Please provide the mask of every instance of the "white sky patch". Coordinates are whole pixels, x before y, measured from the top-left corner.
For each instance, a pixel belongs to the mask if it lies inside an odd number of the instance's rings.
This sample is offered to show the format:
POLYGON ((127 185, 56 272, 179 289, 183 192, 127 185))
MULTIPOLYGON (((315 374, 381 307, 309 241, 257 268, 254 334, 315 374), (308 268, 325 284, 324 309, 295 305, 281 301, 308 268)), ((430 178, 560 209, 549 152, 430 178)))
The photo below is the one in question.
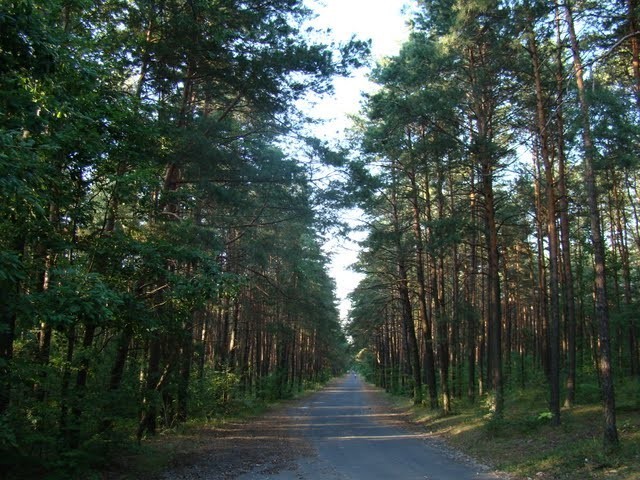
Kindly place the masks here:
POLYGON ((327 28, 331 29, 331 37, 338 41, 346 41, 354 35, 363 40, 372 39, 373 43, 372 47, 374 59, 396 54, 407 37, 406 19, 401 15, 407 0, 308 0, 307 4, 319 16, 312 22, 314 26, 322 29, 327 28))
MULTIPOLYGON (((323 247, 324 251, 331 255, 331 261, 329 267, 329 274, 335 279, 336 285, 336 293, 339 303, 339 309, 341 321, 346 321, 348 313, 350 307, 350 303, 347 297, 355 288, 363 278, 363 274, 355 271, 350 267, 356 262, 359 249, 358 242, 363 241, 366 237, 367 233, 363 231, 359 231, 350 234, 348 238, 341 238, 337 236, 333 236, 323 247)), ((352 226, 359 225, 358 219, 358 215, 362 213, 355 209, 345 213, 346 219, 352 226)))
MULTIPOLYGON (((409 36, 409 29, 406 22, 408 18, 402 11, 412 4, 407 4, 407 0, 307 0, 306 4, 318 15, 309 25, 320 30, 330 29, 329 37, 321 40, 325 42, 347 42, 354 36, 360 40, 371 40, 372 64, 383 58, 396 55, 409 36)), ((352 125, 348 117, 360 111, 363 91, 369 93, 375 90, 375 85, 368 80, 369 68, 362 68, 355 72, 350 77, 334 79, 335 91, 333 95, 320 98, 310 99, 300 105, 311 116, 325 121, 322 125, 311 126, 310 130, 314 135, 331 143, 339 143, 346 137, 346 130, 352 125)), ((362 278, 361 274, 355 272, 349 267, 357 261, 358 241, 364 240, 367 232, 356 232, 345 238, 332 237, 324 246, 324 250, 331 255, 330 274, 335 280, 341 319, 346 320, 350 305, 347 297, 354 289, 362 278)), ((353 226, 358 226, 363 212, 355 211, 345 212, 345 219, 353 226)))
MULTIPOLYGON (((407 6, 407 0, 307 0, 307 5, 318 15, 309 25, 320 30, 330 30, 327 38, 322 38, 324 42, 333 41, 340 43, 348 42, 353 36, 360 40, 371 40, 372 65, 384 57, 396 55, 408 37, 409 31, 403 11, 407 6)), ((335 90, 334 95, 310 101, 311 111, 314 117, 325 120, 329 124, 313 130, 315 134, 326 140, 338 139, 344 136, 344 130, 351 126, 347 115, 359 113, 363 92, 372 92, 377 87, 368 80, 369 68, 360 68, 347 78, 338 78, 334 80, 335 90)))

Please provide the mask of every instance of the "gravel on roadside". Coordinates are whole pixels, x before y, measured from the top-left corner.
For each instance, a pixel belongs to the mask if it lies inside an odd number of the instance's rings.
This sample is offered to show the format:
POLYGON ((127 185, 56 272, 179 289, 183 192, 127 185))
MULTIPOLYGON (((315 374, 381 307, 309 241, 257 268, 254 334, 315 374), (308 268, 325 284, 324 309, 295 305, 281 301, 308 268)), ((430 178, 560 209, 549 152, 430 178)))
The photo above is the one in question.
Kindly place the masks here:
POLYGON ((221 427, 197 429, 184 438, 182 444, 176 449, 171 468, 160 475, 159 480, 197 480, 232 479, 244 473, 257 469, 262 473, 274 473, 293 466, 295 459, 312 454, 312 448, 304 437, 304 428, 296 428, 303 420, 290 406, 282 405, 262 416, 242 421, 228 422, 221 427))

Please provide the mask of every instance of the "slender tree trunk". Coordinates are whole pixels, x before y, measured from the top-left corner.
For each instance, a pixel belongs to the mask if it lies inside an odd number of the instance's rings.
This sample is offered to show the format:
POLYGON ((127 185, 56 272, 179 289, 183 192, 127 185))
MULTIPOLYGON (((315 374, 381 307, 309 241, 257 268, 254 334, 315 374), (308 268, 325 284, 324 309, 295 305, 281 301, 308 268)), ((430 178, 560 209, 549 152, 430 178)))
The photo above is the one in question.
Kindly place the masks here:
MULTIPOLYGON (((450 346, 448 340, 448 334, 449 328, 447 318, 447 313, 445 307, 445 273, 443 253, 437 256, 433 256, 433 296, 435 307, 435 315, 437 326, 438 358, 438 362, 442 400, 442 412, 446 415, 451 414, 451 397, 449 381, 449 364, 450 346)), ((439 168, 437 174, 437 187, 436 191, 437 203, 438 220, 444 219, 445 198, 443 190, 444 186, 443 171, 439 168)))
POLYGON ((178 421, 183 422, 187 421, 188 411, 188 399, 189 387, 193 357, 193 339, 194 319, 192 318, 186 322, 183 335, 180 362, 180 377, 178 383, 178 400, 177 415, 178 421))
POLYGON ((17 281, 3 280, 0 283, 0 416, 6 411, 10 404, 12 383, 11 382, 11 370, 13 358, 13 349, 16 320, 16 311, 15 307, 20 294, 20 283, 17 281))
POLYGON ((480 187, 483 198, 486 246, 487 250, 487 300, 486 304, 487 326, 488 370, 495 395, 495 404, 494 415, 498 418, 502 416, 504 404, 502 361, 502 327, 499 248, 498 228, 496 218, 496 203, 494 195, 494 178, 497 162, 492 147, 494 141, 493 120, 496 100, 493 94, 492 85, 488 84, 492 71, 490 55, 490 46, 485 39, 479 37, 477 44, 468 50, 468 65, 467 72, 474 95, 472 106, 475 117, 476 131, 472 133, 475 157, 481 177, 480 187))
POLYGON ((132 326, 128 323, 127 323, 124 328, 120 337, 113 366, 110 375, 109 390, 114 391, 120 388, 131 343, 133 332, 132 326))
POLYGON ((550 299, 549 322, 549 356, 550 410, 553 416, 552 422, 555 426, 560 424, 560 337, 559 266, 559 253, 558 238, 556 226, 556 199, 554 173, 554 169, 549 150, 549 143, 541 73, 541 67, 533 27, 529 24, 529 50, 531 57, 535 83, 536 99, 537 127, 540 144, 540 151, 544 166, 546 185, 546 230, 549 246, 549 291, 550 299))
POLYGON ((629 324, 625 332, 627 337, 629 350, 630 372, 631 376, 637 375, 638 371, 637 357, 635 356, 637 342, 635 330, 635 320, 631 313, 633 301, 631 270, 631 256, 627 231, 628 220, 625 208, 625 198, 620 189, 624 188, 623 180, 612 171, 614 177, 613 192, 615 203, 615 228, 618 239, 619 252, 621 261, 623 289, 624 310, 629 319, 629 324))
MULTIPOLYGON (((510 378, 512 371, 512 362, 511 358, 512 344, 512 311, 510 297, 511 299, 509 271, 508 265, 511 265, 510 259, 506 258, 502 263, 502 268, 503 284, 504 288, 502 298, 503 296, 503 303, 502 307, 503 315, 503 326, 504 332, 503 339, 504 357, 505 377, 510 378)), ((505 252, 505 257, 507 256, 505 252)))
POLYGON ((73 425, 68 428, 69 434, 69 447, 76 449, 80 444, 80 433, 82 429, 82 415, 84 406, 84 400, 89 369, 90 365, 88 351, 92 347, 95 334, 96 326, 92 323, 88 323, 85 327, 82 343, 82 353, 76 377, 76 382, 74 396, 71 409, 73 425))
POLYGON ((69 446, 72 442, 72 436, 71 429, 74 428, 69 426, 69 422, 70 394, 69 390, 71 381, 71 366, 73 361, 76 341, 76 325, 70 325, 67 334, 67 349, 65 358, 66 362, 63 369, 61 384, 61 393, 59 429, 66 445, 69 446))
POLYGON ((476 368, 477 338, 477 327, 478 321, 476 313, 477 309, 477 288, 476 284, 477 280, 478 266, 477 246, 478 242, 477 223, 478 211, 475 188, 475 171, 472 167, 470 175, 471 179, 470 208, 472 219, 470 249, 469 270, 467 276, 466 290, 467 300, 467 334, 468 370, 467 397, 473 402, 475 399, 476 368))
POLYGON ((628 29, 629 29, 632 58, 632 69, 635 82, 634 87, 637 105, 640 109, 640 39, 638 33, 638 20, 636 16, 637 4, 637 0, 626 0, 627 8, 628 29))
POLYGON ((227 369, 229 345, 228 341, 229 335, 230 311, 230 300, 228 296, 225 296, 222 300, 221 312, 220 333, 218 337, 218 342, 216 356, 216 369, 221 371, 227 369))
POLYGON ((537 261, 537 281, 538 293, 535 304, 536 306, 536 312, 535 323, 537 328, 536 343, 534 358, 539 359, 546 376, 550 378, 549 344, 548 303, 549 305, 547 271, 545 260, 544 241, 546 234, 545 214, 543 205, 541 184, 542 172, 539 158, 539 149, 536 148, 533 154, 534 160, 535 177, 534 182, 536 236, 537 252, 535 258, 537 261))
MULTIPOLYGON (((38 334, 38 348, 37 359, 41 370, 39 373, 39 380, 34 389, 36 398, 40 401, 45 401, 47 393, 44 386, 47 376, 47 366, 49 365, 52 335, 52 327, 50 323, 42 320, 38 334)), ((38 288, 40 292, 45 292, 48 290, 52 280, 51 276, 55 261, 55 255, 43 245, 38 245, 36 249, 38 257, 43 263, 41 271, 39 273, 39 281, 38 288)), ((57 206, 51 205, 49 208, 49 221, 51 225, 57 228, 60 222, 60 212, 57 206)))
POLYGON ((427 291, 425 277, 423 237, 421 222, 421 217, 417 191, 416 173, 414 167, 408 172, 411 185, 411 201, 413 212, 413 228, 416 244, 416 273, 419 290, 419 300, 420 312, 423 328, 425 355, 425 378, 429 392, 430 403, 430 407, 435 410, 438 406, 438 397, 436 385, 435 370, 435 363, 432 333, 432 325, 427 306, 427 291))
POLYGON ((565 319, 567 326, 567 373, 565 406, 571 408, 575 401, 576 375, 576 316, 573 269, 571 258, 570 230, 569 219, 569 202, 566 173, 566 158, 565 154, 563 106, 564 98, 564 76, 563 49, 559 47, 562 43, 561 26, 561 12, 556 1, 556 13, 555 17, 557 50, 556 57, 556 87, 557 103, 556 108, 558 171, 558 205, 560 220, 563 278, 563 299, 565 319))
MULTIPOLYGON (((120 387, 124 373, 124 371, 129 352, 133 331, 131 325, 127 323, 122 332, 119 339, 114 362, 110 372, 109 383, 109 391, 112 395, 110 399, 111 404, 119 400, 113 395, 120 387)), ((101 430, 105 431, 111 428, 113 424, 111 412, 106 411, 105 416, 102 421, 101 430)))
POLYGON ((157 389, 161 375, 160 369, 161 351, 161 343, 159 335, 156 332, 149 341, 149 355, 143 402, 143 408, 141 414, 141 418, 136 435, 138 442, 140 442, 145 432, 156 435, 158 408, 157 389))
POLYGON ((393 188, 391 205, 393 212, 394 231, 396 246, 398 281, 397 286, 401 304, 403 329, 408 346, 407 352, 413 378, 413 396, 414 404, 418 405, 422 403, 422 384, 419 352, 411 303, 409 292, 407 269, 405 264, 404 253, 401 242, 401 236, 400 223, 396 193, 394 184, 393 188))
POLYGON ((488 290, 489 338, 492 387, 495 394, 495 417, 501 417, 503 413, 504 403, 502 368, 502 324, 499 267, 498 238, 495 214, 495 205, 492 181, 493 174, 492 169, 488 164, 483 163, 483 191, 485 206, 485 217, 487 237, 488 261, 488 290))
POLYGON ((439 258, 434 266, 433 279, 433 296, 435 304, 435 316, 437 327, 437 347, 438 365, 440 380, 440 387, 442 399, 442 413, 446 415, 451 414, 451 398, 449 386, 449 355, 448 332, 448 324, 444 307, 444 277, 443 279, 444 272, 443 259, 439 258))
MULTIPOLYGON (((464 371, 463 359, 464 343, 464 336, 462 324, 462 313, 463 297, 460 284, 460 254, 458 242, 454 242, 452 248, 452 255, 449 273, 452 279, 451 312, 451 322, 449 344, 451 348, 450 361, 452 368, 452 374, 453 396, 460 398, 464 387, 463 371, 464 371)), ((456 186, 451 172, 447 177, 449 197, 448 199, 450 212, 455 212, 457 208, 455 194, 456 186)))
POLYGON ((570 37, 582 124, 582 136, 584 151, 584 182, 590 216, 591 232, 594 253, 595 273, 595 307, 599 328, 600 359, 599 364, 600 377, 602 382, 602 394, 604 421, 604 442, 606 447, 616 447, 619 442, 616 423, 614 386, 611 365, 611 356, 608 303, 606 287, 605 249, 601 230, 598 194, 596 183, 594 164, 594 147, 591 135, 589 106, 587 101, 583 77, 583 68, 578 41, 575 31, 571 3, 567 0, 565 4, 565 15, 570 37))
POLYGON ((148 26, 145 32, 145 47, 141 57, 141 61, 140 72, 137 84, 136 85, 136 90, 135 94, 136 98, 141 99, 143 91, 151 58, 149 51, 149 47, 152 43, 153 27, 153 17, 149 21, 148 26))

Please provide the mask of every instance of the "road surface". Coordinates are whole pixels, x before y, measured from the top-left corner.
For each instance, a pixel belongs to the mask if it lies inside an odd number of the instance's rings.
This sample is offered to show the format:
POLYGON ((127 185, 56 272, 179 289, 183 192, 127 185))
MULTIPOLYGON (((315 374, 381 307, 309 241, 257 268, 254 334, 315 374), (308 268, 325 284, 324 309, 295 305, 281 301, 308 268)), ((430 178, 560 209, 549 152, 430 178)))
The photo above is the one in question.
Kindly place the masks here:
POLYGON ((309 442, 314 454, 297 458, 285 470, 265 472, 264 466, 258 466, 252 471, 239 476, 239 480, 360 480, 390 479, 451 480, 494 480, 502 477, 490 472, 485 468, 464 460, 452 450, 429 438, 428 434, 407 429, 400 419, 380 407, 380 394, 364 383, 359 377, 350 374, 332 383, 321 391, 305 399, 301 404, 290 409, 290 413, 296 420, 293 428, 300 429, 296 436, 309 442))

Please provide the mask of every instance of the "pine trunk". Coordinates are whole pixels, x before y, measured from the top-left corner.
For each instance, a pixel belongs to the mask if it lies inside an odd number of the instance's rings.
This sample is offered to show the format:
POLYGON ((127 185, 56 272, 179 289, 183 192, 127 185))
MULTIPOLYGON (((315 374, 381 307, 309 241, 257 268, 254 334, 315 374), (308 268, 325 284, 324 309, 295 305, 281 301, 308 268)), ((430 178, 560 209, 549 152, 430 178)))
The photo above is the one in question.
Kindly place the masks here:
POLYGON ((587 198, 594 255, 595 279, 595 310, 598 323, 599 359, 598 365, 601 379, 604 425, 604 431, 603 440, 606 447, 616 447, 619 442, 616 424, 615 399, 611 360, 608 302, 606 287, 606 271, 604 242, 601 229, 598 193, 594 165, 594 147, 591 135, 589 106, 586 95, 583 77, 583 69, 578 40, 575 31, 571 2, 565 2, 565 16, 569 31, 582 124, 582 136, 584 151, 583 179, 587 198))

